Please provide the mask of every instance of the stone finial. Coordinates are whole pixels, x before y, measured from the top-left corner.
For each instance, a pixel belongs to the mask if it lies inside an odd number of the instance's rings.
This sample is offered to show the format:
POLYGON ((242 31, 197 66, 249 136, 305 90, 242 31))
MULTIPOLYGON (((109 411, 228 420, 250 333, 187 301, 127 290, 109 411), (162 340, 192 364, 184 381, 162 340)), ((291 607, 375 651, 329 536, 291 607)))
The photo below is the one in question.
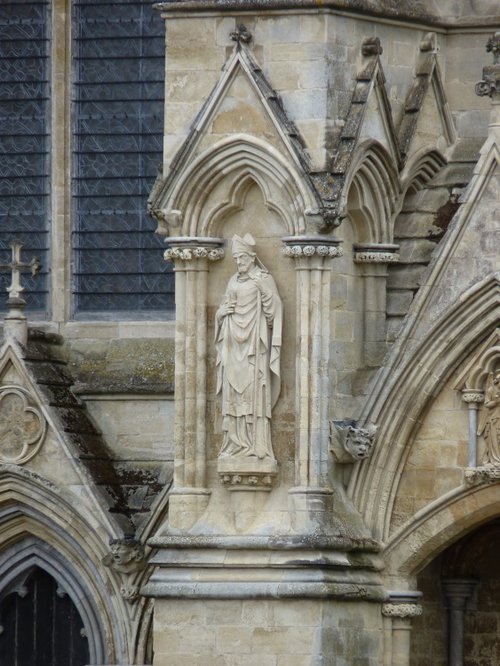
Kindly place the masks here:
POLYGON ((247 44, 251 42, 252 38, 252 34, 246 27, 244 24, 239 24, 234 31, 231 32, 230 35, 231 40, 237 42, 238 44, 243 43, 247 44))
POLYGON ((421 52, 434 52, 438 50, 437 39, 436 33, 430 32, 423 37, 420 43, 419 48, 421 52))
POLYGON ((362 44, 362 56, 378 56, 383 53, 383 49, 379 37, 369 37, 364 40, 362 44))
POLYGON ((18 241, 12 241, 10 245, 12 252, 12 260, 8 263, 0 264, 0 269, 7 269, 11 271, 11 283, 7 290, 9 296, 7 301, 8 311, 4 321, 4 334, 6 339, 14 340, 22 344, 26 344, 28 335, 26 316, 22 313, 27 303, 21 295, 25 288, 21 284, 21 272, 29 272, 33 275, 40 271, 41 265, 37 257, 32 258, 30 262, 21 262, 21 255, 22 244, 18 241))
POLYGON ((493 65, 487 66, 483 68, 483 79, 476 84, 475 91, 478 96, 492 96, 500 94, 500 32, 497 32, 489 38, 486 47, 486 52, 492 52, 493 56, 493 65))
POLYGON ((19 241, 12 241, 10 245, 12 252, 12 258, 10 263, 0 264, 0 269, 9 269, 11 272, 11 284, 7 289, 9 296, 8 301, 16 301, 17 306, 21 300, 25 304, 24 300, 21 296, 21 292, 24 291, 24 287, 22 287, 20 278, 22 272, 29 272, 33 275, 40 271, 41 265, 37 257, 33 257, 29 263, 21 262, 21 250, 23 246, 19 241))

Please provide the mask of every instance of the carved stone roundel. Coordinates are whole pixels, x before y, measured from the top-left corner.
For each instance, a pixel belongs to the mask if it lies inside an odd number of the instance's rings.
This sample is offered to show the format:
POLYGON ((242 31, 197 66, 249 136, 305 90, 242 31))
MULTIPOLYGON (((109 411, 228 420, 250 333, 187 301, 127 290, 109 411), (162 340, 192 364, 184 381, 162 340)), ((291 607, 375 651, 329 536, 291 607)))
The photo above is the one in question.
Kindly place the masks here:
POLYGON ((21 387, 13 385, 0 387, 0 462, 6 463, 23 464, 30 460, 39 450, 44 440, 47 426, 45 419, 37 407, 28 391, 21 387))

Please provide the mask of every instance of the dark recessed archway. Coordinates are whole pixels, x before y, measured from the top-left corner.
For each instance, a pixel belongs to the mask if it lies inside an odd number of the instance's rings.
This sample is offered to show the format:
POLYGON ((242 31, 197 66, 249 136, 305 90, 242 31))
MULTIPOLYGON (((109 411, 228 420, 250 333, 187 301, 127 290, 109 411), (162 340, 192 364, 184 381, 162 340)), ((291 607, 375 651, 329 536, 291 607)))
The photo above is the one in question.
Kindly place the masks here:
POLYGON ((463 663, 468 666, 484 663, 500 664, 500 645, 498 641, 498 633, 500 626, 500 568, 498 564, 498 554, 500 550, 500 517, 475 529, 450 546, 433 560, 417 575, 417 588, 423 592, 424 615, 414 620, 412 632, 411 666, 423 666, 428 664, 429 654, 432 654, 432 666, 448 666, 447 648, 450 630, 448 612, 454 601, 463 604, 463 663), (458 598, 453 599, 454 590, 458 592, 458 598))
POLYGON ((82 620, 71 598, 50 574, 38 567, 34 567, 17 579, 2 596, 0 603, 0 664, 7 666, 84 666, 89 663, 89 648, 88 641, 82 620))

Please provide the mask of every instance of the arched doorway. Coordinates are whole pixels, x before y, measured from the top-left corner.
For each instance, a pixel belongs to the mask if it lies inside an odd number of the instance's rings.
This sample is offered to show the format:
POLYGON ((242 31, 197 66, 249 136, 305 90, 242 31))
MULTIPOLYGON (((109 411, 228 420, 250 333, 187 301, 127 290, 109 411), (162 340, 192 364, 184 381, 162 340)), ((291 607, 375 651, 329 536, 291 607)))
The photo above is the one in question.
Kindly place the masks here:
POLYGON ((89 645, 83 623, 76 607, 68 594, 49 573, 35 566, 14 581, 2 595, 0 602, 0 664, 7 666, 84 666, 89 663, 89 645))
POLYGON ((500 551, 500 517, 475 529, 450 546, 427 565, 417 576, 417 588, 423 592, 423 615, 413 622, 410 666, 427 666, 431 654, 433 666, 446 666, 450 664, 469 666, 500 663, 500 642, 498 636, 500 625, 500 571, 498 555, 500 551), (456 655, 450 655, 455 649, 456 655))

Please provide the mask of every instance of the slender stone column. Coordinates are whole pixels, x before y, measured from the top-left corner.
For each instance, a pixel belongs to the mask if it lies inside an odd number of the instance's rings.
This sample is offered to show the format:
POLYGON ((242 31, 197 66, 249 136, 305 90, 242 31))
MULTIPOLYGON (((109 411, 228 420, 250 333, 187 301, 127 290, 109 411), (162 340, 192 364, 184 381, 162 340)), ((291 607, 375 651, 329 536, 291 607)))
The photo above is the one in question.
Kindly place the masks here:
POLYGON ((468 466, 471 468, 478 466, 477 453, 477 414, 479 406, 484 402, 484 391, 465 389, 462 392, 462 400, 468 405, 469 411, 468 451, 468 466))
POLYGON ((411 623, 413 618, 421 615, 423 611, 422 606, 416 602, 420 599, 423 593, 416 591, 405 591, 403 592, 391 592, 388 601, 382 605, 382 613, 384 617, 390 619, 391 623, 391 642, 390 653, 386 655, 386 660, 384 666, 409 666, 410 660, 410 641, 411 623))
POLYGON ((329 237, 314 236, 306 237, 284 237, 284 255, 294 260, 296 272, 297 332, 296 389, 296 426, 295 487, 290 490, 296 529, 300 531, 314 528, 314 523, 328 518, 332 501, 332 493, 328 481, 328 445, 329 439, 327 409, 329 392, 328 385, 328 370, 330 335, 330 309, 331 259, 341 255, 340 241, 329 237))
POLYGON ((442 582, 444 592, 448 606, 448 666, 463 666, 464 662, 463 647, 464 649, 464 623, 465 611, 467 602, 473 593, 477 585, 477 581, 473 579, 444 579, 442 582))
POLYGON ((174 433, 175 447, 174 480, 169 502, 169 525, 181 529, 189 529, 205 510, 210 494, 206 487, 206 411, 207 389, 206 385, 207 333, 207 288, 209 263, 224 257, 223 240, 215 238, 175 237, 168 240, 170 247, 165 253, 165 259, 175 263, 176 282, 175 387, 175 429, 174 433))
POLYGON ((386 318, 386 300, 387 264, 392 263, 397 263, 399 259, 398 251, 399 245, 371 243, 369 244, 355 244, 354 249, 354 262, 361 266, 364 279, 364 300, 363 345, 363 361, 370 367, 379 365, 386 351, 386 332, 385 328, 386 318))

